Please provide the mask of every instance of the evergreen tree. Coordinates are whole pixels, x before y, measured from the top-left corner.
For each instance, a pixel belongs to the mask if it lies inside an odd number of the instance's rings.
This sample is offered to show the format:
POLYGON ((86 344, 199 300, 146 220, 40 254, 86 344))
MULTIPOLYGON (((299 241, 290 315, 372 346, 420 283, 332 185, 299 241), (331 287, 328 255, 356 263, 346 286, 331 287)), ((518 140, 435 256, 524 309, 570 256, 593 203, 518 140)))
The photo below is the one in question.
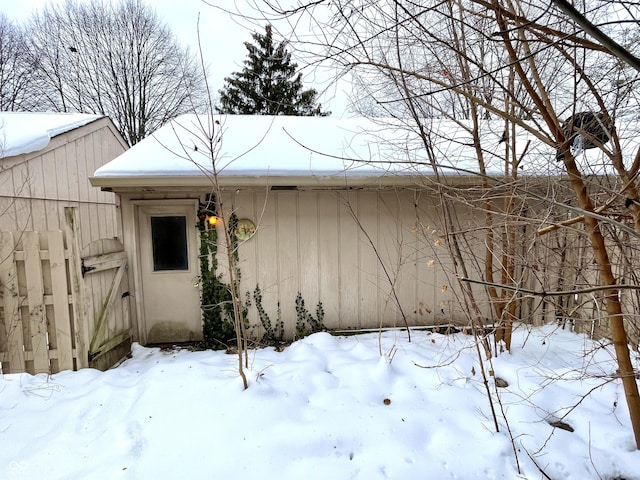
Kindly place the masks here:
POLYGON ((297 64, 291 61, 291 54, 287 49, 284 41, 274 45, 271 25, 266 25, 264 35, 255 32, 252 36, 256 44, 245 41, 245 46, 249 52, 243 70, 225 78, 225 86, 220 92, 220 104, 217 108, 219 113, 237 114, 284 115, 307 116, 326 116, 331 113, 321 111, 321 105, 316 103, 317 93, 315 89, 303 89, 301 72, 296 74, 297 64))

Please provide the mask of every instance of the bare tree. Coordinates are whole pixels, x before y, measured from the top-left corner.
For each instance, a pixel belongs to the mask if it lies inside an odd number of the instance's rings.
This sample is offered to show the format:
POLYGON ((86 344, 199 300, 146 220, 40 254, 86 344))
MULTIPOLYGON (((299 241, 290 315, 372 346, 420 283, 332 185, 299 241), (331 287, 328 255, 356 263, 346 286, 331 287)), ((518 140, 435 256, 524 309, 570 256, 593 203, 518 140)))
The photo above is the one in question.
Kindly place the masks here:
POLYGON ((190 111, 200 103, 204 89, 203 75, 193 54, 179 45, 169 29, 152 8, 140 0, 124 0, 120 3, 98 0, 87 2, 70 0, 60 5, 51 4, 32 17, 28 27, 30 49, 38 60, 37 79, 40 95, 38 108, 103 114, 110 117, 129 144, 133 145, 177 115, 190 111))
MULTIPOLYGON (((517 292, 524 278, 536 275, 542 283, 548 281, 537 270, 541 243, 536 224, 558 233, 565 228, 585 241, 589 249, 581 253, 598 268, 575 275, 587 287, 599 287, 588 292, 606 313, 615 349, 637 445, 640 449, 640 400, 623 320, 631 314, 623 308, 620 283, 633 282, 630 266, 639 260, 612 232, 627 231, 634 246, 640 236, 640 207, 637 178, 640 168, 640 149, 629 141, 639 134, 631 128, 640 109, 636 91, 640 75, 564 13, 547 3, 533 1, 457 0, 450 2, 342 0, 301 2, 288 9, 279 2, 263 1, 259 7, 271 22, 275 16, 297 25, 304 16, 317 26, 319 39, 300 39, 304 51, 326 47, 320 55, 356 76, 368 102, 367 111, 411 119, 427 153, 423 163, 431 166, 436 180, 430 186, 441 196, 443 228, 470 317, 482 320, 481 295, 485 296, 498 329, 496 338, 509 349, 511 326, 521 308, 522 293, 517 292), (479 191, 465 192, 448 185, 447 177, 461 160, 442 150, 436 118, 451 119, 468 133, 457 140, 474 149, 477 167, 463 173, 478 175, 479 191), (457 207, 462 204, 483 211, 484 223, 472 227, 456 218, 457 207), (584 111, 599 119, 604 136, 585 126, 584 111), (472 290, 465 280, 476 278, 483 290, 472 290), (483 249, 471 243, 484 230, 483 249), (518 141, 526 133, 530 141, 518 141), (595 153, 585 154, 590 146, 595 153)), ((619 44, 639 48, 630 40, 640 17, 640 6, 631 3, 595 2, 585 9, 592 25, 619 44)), ((570 306, 561 299, 572 293, 559 280, 553 300, 546 291, 534 292, 564 311, 570 306)), ((560 236, 553 249, 566 266, 568 237, 560 236)))
POLYGON ((4 14, 0 13, 0 111, 12 111, 28 109, 31 96, 30 86, 33 69, 32 59, 26 41, 26 36, 22 28, 8 19, 4 14))
POLYGON ((216 253, 220 247, 220 258, 223 264, 221 277, 226 279, 231 306, 228 311, 235 336, 238 362, 238 372, 242 380, 244 389, 249 386, 245 370, 248 365, 247 340, 243 311, 245 307, 241 295, 237 252, 238 242, 233 237, 234 228, 232 224, 233 208, 225 203, 226 194, 219 182, 218 174, 222 168, 219 157, 221 144, 224 134, 224 126, 216 116, 211 97, 209 96, 208 114, 190 116, 181 122, 177 121, 171 125, 177 138, 190 138, 196 145, 181 143, 180 150, 171 152, 186 161, 201 165, 204 158, 208 164, 203 172, 211 182, 210 196, 204 208, 217 219, 215 226, 205 228, 214 228, 217 234, 215 237, 216 253), (243 354, 245 363, 243 368, 243 354))

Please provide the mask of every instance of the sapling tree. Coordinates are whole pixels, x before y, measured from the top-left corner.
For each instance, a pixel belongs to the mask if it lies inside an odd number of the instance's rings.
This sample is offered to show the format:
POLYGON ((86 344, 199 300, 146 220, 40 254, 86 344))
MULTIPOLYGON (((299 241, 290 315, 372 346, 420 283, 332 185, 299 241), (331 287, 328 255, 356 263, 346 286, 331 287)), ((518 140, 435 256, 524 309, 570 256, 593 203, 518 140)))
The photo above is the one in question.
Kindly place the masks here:
MULTIPOLYGON (((173 123, 177 138, 189 138, 188 144, 183 141, 180 145, 180 150, 173 153, 184 160, 202 166, 203 162, 208 166, 202 170, 210 181, 210 193, 207 197, 206 204, 202 206, 202 211, 209 214, 215 221, 212 226, 215 230, 205 241, 215 242, 215 247, 201 250, 202 255, 218 255, 223 260, 221 268, 227 281, 227 293, 217 296, 220 304, 214 306, 214 314, 220 315, 223 310, 230 313, 237 351, 238 371, 245 390, 249 386, 245 370, 248 366, 247 341, 244 318, 247 312, 240 291, 240 284, 237 247, 238 243, 234 235, 235 213, 225 202, 225 194, 219 180, 220 166, 219 162, 220 150, 224 133, 224 127, 214 109, 212 93, 205 76, 204 85, 205 97, 204 108, 201 103, 191 104, 194 110, 201 112, 203 107, 206 113, 188 117, 187 123, 173 123)), ((203 74, 206 70, 203 60, 202 50, 200 52, 201 65, 203 74)), ((215 279, 212 284, 217 280, 217 289, 221 286, 220 279, 214 270, 215 279)), ((217 258, 212 263, 217 267, 218 263, 217 258)), ((211 268, 209 263, 205 268, 211 268)))
MULTIPOLYGON (((189 117, 193 119, 189 124, 175 123, 176 135, 181 136, 187 134, 194 139, 195 146, 182 145, 182 151, 176 153, 186 160, 201 164, 203 154, 210 162, 211 171, 208 177, 211 182, 211 197, 216 204, 205 206, 216 219, 216 230, 218 234, 216 239, 221 247, 221 254, 224 260, 223 268, 227 282, 228 293, 222 301, 231 303, 231 307, 223 310, 230 312, 235 337, 238 360, 238 371, 243 383, 244 389, 248 388, 248 383, 243 364, 243 355, 246 351, 247 344, 245 332, 243 300, 239 290, 238 265, 238 259, 236 253, 237 243, 233 238, 233 231, 230 223, 233 213, 226 205, 224 201, 224 194, 219 182, 218 175, 219 171, 218 158, 220 143, 223 133, 223 127, 212 113, 208 115, 200 115, 189 117)), ((219 314, 224 308, 215 309, 219 314)))

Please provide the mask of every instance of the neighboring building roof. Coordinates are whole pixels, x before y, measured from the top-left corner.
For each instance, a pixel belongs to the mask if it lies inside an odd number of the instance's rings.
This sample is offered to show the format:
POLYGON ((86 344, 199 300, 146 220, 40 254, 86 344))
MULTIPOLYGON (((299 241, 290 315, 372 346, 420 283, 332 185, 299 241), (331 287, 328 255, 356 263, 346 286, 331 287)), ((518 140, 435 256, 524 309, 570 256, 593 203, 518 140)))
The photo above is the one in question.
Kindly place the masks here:
MULTIPOLYGON (((221 183, 231 185, 322 185, 405 184, 418 175, 433 175, 432 158, 438 165, 439 172, 448 176, 475 177, 478 170, 477 153, 467 129, 459 121, 431 120, 429 126, 431 143, 429 153, 416 133, 413 123, 389 119, 226 115, 213 117, 192 115, 182 115, 96 171, 91 180, 92 185, 107 188, 134 188, 138 187, 201 186, 209 184, 213 170, 210 151, 214 150, 215 170, 221 183), (210 145, 204 132, 212 131, 210 145)), ((520 171, 524 174, 555 175, 562 173, 562 162, 555 162, 555 150, 521 129, 517 136, 516 155, 527 154, 520 171)), ((502 175, 506 144, 502 142, 504 121, 485 121, 481 123, 483 156, 487 175, 502 175)))
POLYGON ((21 112, 0 112, 0 158, 9 157, 39 151, 47 147, 51 138, 90 123, 102 117, 101 115, 66 113, 43 113, 21 112))

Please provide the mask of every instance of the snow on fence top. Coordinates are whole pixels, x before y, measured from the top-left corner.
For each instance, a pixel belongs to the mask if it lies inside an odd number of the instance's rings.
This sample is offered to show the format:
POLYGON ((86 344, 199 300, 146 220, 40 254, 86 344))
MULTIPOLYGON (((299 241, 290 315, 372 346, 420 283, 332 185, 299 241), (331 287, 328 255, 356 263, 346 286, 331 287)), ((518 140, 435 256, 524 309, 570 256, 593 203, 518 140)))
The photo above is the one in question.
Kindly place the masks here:
POLYGON ((102 117, 101 115, 66 113, 42 113, 20 112, 0 112, 0 158, 10 157, 38 151, 47 147, 51 138, 92 122, 102 117))

